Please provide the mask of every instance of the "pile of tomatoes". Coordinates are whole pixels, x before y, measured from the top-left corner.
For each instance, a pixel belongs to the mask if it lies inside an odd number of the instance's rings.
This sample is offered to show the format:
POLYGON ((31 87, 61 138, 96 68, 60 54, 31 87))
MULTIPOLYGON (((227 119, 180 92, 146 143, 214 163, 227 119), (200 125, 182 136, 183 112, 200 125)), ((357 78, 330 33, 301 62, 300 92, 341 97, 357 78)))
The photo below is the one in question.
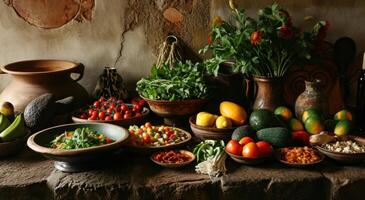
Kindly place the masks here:
POLYGON ((244 137, 239 140, 240 141, 234 140, 230 140, 227 144, 225 148, 227 152, 235 155, 242 156, 245 158, 254 158, 267 157, 271 155, 272 155, 273 151, 271 144, 265 141, 259 141, 255 143, 255 141, 250 137, 244 137))
POLYGON ((102 97, 95 101, 92 105, 88 105, 87 108, 81 110, 78 117, 82 119, 95 120, 107 120, 105 121, 128 119, 134 117, 138 117, 142 115, 142 111, 144 106, 146 106, 146 102, 142 99, 132 99, 132 106, 129 106, 122 101, 112 97, 108 99, 102 97))

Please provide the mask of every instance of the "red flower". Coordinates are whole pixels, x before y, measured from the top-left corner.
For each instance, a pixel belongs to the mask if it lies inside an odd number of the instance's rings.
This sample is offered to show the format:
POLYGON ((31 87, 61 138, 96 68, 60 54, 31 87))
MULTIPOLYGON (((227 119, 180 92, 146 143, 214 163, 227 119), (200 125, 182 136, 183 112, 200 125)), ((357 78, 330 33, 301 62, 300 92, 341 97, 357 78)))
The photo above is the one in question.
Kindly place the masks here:
POLYGON ((291 27, 285 24, 282 25, 282 26, 278 28, 279 30, 279 37, 283 38, 284 39, 291 39, 293 37, 294 33, 291 27))
POLYGON ((209 34, 208 38, 207 39, 209 46, 212 42, 212 34, 209 34))
POLYGON ((258 45, 261 41, 263 34, 263 33, 259 31, 254 31, 256 32, 252 32, 250 37, 250 41, 252 45, 258 45))

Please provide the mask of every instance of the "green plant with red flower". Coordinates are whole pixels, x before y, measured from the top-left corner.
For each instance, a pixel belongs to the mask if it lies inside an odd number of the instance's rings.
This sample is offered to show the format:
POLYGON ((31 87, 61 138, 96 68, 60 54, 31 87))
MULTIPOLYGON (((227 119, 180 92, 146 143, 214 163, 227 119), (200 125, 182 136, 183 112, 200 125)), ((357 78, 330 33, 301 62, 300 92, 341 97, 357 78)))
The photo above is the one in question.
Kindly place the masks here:
POLYGON ((204 48, 200 50, 200 53, 212 52, 212 58, 206 60, 205 64, 209 72, 217 76, 219 69, 219 64, 228 61, 234 61, 233 70, 248 76, 279 77, 283 77, 290 67, 296 65, 300 65, 311 59, 311 53, 317 43, 324 40, 328 26, 328 22, 322 21, 317 23, 310 32, 303 31, 293 25, 291 18, 288 12, 275 4, 266 7, 258 11, 257 20, 246 15, 245 10, 236 8, 232 1, 229 1, 232 12, 229 21, 224 21, 219 17, 215 17, 212 24, 212 30, 208 37, 208 43, 204 48))

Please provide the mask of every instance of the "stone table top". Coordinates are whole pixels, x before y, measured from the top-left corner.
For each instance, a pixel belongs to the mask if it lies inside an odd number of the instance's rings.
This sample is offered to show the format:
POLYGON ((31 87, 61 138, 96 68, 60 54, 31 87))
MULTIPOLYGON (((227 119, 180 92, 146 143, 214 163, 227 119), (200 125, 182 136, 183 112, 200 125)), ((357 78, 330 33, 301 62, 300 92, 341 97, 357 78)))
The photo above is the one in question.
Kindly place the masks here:
POLYGON ((0 199, 199 199, 203 200, 208 199, 312 199, 363 199, 365 188, 365 164, 349 166, 344 166, 327 159, 320 165, 310 169, 291 168, 275 162, 253 167, 239 164, 227 158, 226 164, 228 171, 225 175, 212 182, 208 176, 195 173, 193 165, 175 169, 168 169, 155 165, 148 157, 126 153, 121 156, 113 165, 96 170, 78 173, 64 173, 53 168, 53 162, 27 149, 17 155, 0 159, 0 199))

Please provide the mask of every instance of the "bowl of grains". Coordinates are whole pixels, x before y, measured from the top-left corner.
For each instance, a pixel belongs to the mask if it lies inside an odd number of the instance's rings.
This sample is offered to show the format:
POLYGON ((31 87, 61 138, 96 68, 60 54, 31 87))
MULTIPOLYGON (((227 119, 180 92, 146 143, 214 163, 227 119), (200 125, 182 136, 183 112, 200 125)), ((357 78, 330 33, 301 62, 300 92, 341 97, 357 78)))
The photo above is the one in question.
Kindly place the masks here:
POLYGON ((275 156, 278 161, 289 166, 298 167, 307 167, 312 166, 318 164, 324 160, 325 156, 315 149, 308 147, 304 146, 306 147, 290 147, 277 149, 275 152, 275 156))
POLYGON ((349 164, 360 163, 364 161, 365 159, 365 138, 364 138, 357 136, 347 136, 343 137, 340 137, 336 139, 336 141, 331 142, 316 146, 316 149, 327 156, 328 157, 332 159, 345 164, 349 164))

